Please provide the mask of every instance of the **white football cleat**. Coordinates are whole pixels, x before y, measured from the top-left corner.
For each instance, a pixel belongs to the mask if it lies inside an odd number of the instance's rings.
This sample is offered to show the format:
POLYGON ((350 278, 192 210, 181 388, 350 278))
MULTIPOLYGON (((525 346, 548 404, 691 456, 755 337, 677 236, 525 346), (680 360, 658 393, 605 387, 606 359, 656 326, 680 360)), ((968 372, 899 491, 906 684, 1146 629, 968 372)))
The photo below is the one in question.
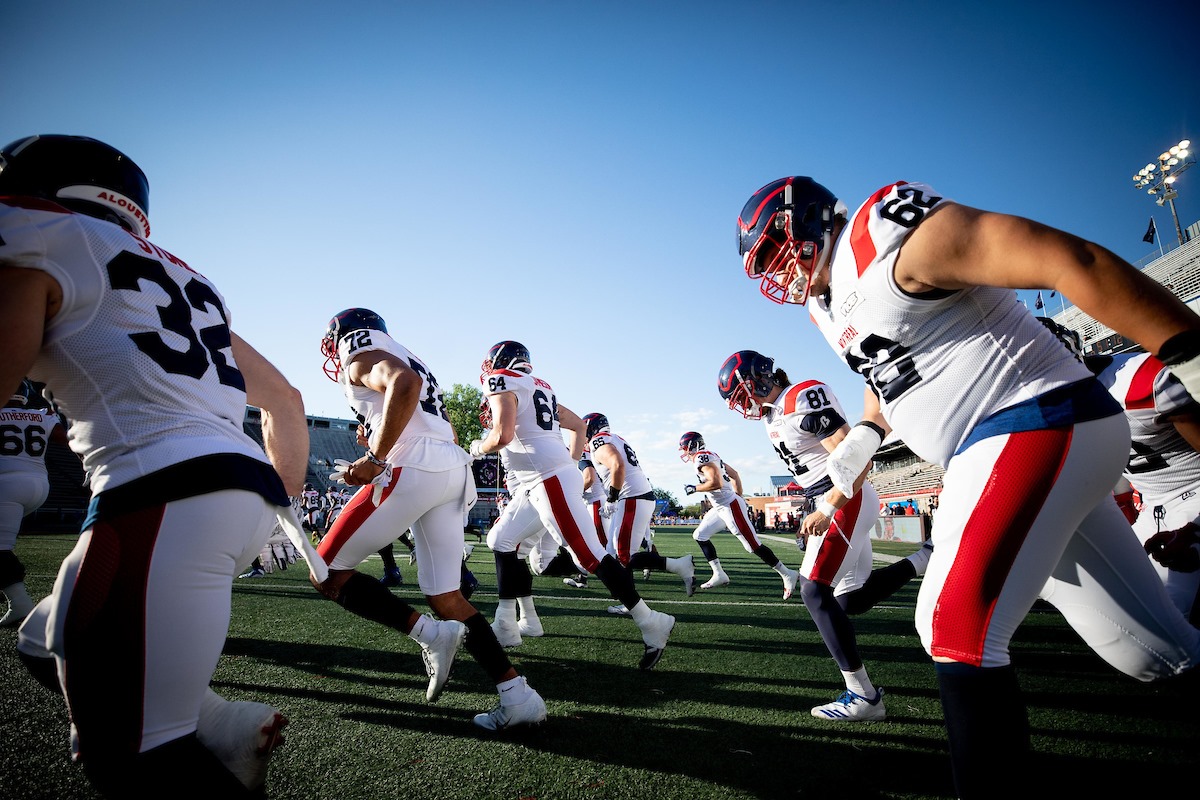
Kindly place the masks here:
POLYGON ((574 577, 569 577, 563 578, 564 585, 580 589, 584 589, 588 588, 587 576, 581 574, 574 577))
POLYGON ((544 630, 539 617, 534 617, 531 619, 527 617, 522 617, 518 622, 518 630, 520 635, 536 638, 544 635, 544 630))
POLYGON ((722 572, 718 574, 715 574, 707 581, 700 586, 701 589, 711 589, 730 584, 730 579, 726 573, 722 572))
POLYGON ((695 570, 693 556, 689 554, 678 559, 680 569, 676 574, 680 577, 684 584, 686 596, 690 597, 694 595, 696 587, 695 570))
POLYGON ((652 616, 641 630, 645 647, 643 655, 639 663, 639 670, 650 670, 654 668, 661 658, 676 621, 673 616, 658 611, 651 611, 652 616))
POLYGON ((782 576, 784 586, 783 599, 786 600, 793 596, 797 586, 799 577, 798 571, 784 567, 785 571, 782 576))
POLYGON ((622 604, 618 604, 607 607, 607 612, 616 615, 629 615, 630 612, 626 606, 622 604))
POLYGON ((438 629, 437 638, 429 645, 422 644, 422 656, 429 679, 426 696, 427 702, 433 702, 440 696, 449 677, 452 664, 467 635, 467 629, 464 623, 454 620, 442 620, 436 622, 438 629))
POLYGON ((214 754, 233 775, 249 790, 257 790, 265 784, 270 756, 274 750, 283 745, 282 730, 289 722, 277 709, 262 703, 247 701, 228 701, 209 689, 202 705, 196 733, 198 741, 214 754))
POLYGON ((837 721, 873 721, 885 719, 886 711, 883 699, 884 692, 882 688, 877 688, 875 700, 869 700, 847 689, 833 702, 812 708, 811 715, 816 718, 837 721))
MULTIPOLYGON (((476 725, 490 731, 501 731, 515 726, 528 725, 533 726, 545 721, 547 715, 544 700, 536 691, 526 685, 527 693, 524 701, 506 706, 502 701, 489 712, 476 715, 473 720, 476 725)), ((520 678, 524 684, 524 677, 520 678)))
POLYGON ((522 635, 519 622, 515 625, 509 624, 499 618, 491 624, 492 629, 495 634, 498 641, 504 647, 515 647, 522 644, 522 635))

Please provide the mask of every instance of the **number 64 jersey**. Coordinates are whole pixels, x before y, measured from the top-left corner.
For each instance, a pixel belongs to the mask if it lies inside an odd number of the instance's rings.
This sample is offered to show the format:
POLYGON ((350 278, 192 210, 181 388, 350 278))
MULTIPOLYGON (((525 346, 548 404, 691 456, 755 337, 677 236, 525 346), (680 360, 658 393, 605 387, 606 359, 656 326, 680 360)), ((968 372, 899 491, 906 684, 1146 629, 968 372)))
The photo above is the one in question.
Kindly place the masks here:
POLYGON ((1025 403, 1036 406, 1036 398, 1051 390, 1091 378, 1090 372, 1072 358, 1060 342, 1021 305, 1012 289, 983 286, 911 296, 896 284, 894 267, 905 239, 944 199, 925 184, 900 182, 880 189, 856 210, 839 236, 832 255, 830 294, 809 304, 812 317, 831 346, 851 368, 863 375, 879 398, 883 415, 917 456, 943 466, 975 436, 986 435, 989 426, 980 424, 997 412, 1025 403))
POLYGON ((506 468, 514 480, 521 484, 539 483, 546 475, 564 467, 576 468, 560 432, 556 397, 550 384, 535 376, 507 369, 495 369, 481 376, 482 389, 485 397, 511 392, 516 401, 515 433, 512 440, 504 448, 506 468))
POLYGON ((267 464, 264 452, 242 429, 246 398, 244 380, 232 358, 229 314, 215 286, 175 256, 115 224, 72 212, 52 202, 24 197, 8 197, 0 201, 0 264, 46 272, 62 287, 62 308, 47 322, 43 347, 29 373, 32 379, 49 384, 64 415, 72 422, 69 432, 71 447, 81 457, 95 494, 184 461, 215 454, 238 454, 267 464))

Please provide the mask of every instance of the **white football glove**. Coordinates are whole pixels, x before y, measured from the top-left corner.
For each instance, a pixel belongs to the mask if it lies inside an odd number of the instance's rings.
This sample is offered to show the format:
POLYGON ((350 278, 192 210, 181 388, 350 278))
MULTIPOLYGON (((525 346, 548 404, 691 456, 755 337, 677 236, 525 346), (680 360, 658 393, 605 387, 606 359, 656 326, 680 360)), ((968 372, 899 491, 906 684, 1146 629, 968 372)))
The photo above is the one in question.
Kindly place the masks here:
POLYGON ((335 470, 329 474, 330 480, 344 484, 347 484, 345 477, 353 462, 342 459, 334 459, 335 470))
POLYGON ((615 511, 616 504, 605 501, 601 503, 600 514, 604 519, 610 519, 615 511))
POLYGON ((369 483, 373 486, 371 501, 373 505, 378 506, 381 501, 384 489, 391 484, 393 473, 393 466, 389 463, 382 469, 384 470, 369 483))
POLYGON ((474 459, 478 460, 482 458, 487 454, 482 449, 483 443, 483 439, 475 439, 470 443, 468 452, 474 459))
POLYGON ((882 443, 882 437, 872 426, 861 424, 853 427, 850 432, 833 450, 827 462, 828 475, 834 486, 848 498, 854 496, 854 483, 866 468, 882 443))

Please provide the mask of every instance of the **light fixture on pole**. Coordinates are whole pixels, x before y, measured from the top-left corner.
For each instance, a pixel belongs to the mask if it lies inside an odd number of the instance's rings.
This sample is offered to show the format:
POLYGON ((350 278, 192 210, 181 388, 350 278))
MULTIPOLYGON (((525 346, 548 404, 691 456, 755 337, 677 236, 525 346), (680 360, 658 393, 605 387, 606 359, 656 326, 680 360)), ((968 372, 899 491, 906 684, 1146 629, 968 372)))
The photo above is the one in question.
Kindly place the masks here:
POLYGON ((1195 158, 1190 149, 1191 141, 1184 139, 1158 156, 1157 163, 1150 162, 1133 176, 1134 189, 1146 189, 1148 194, 1156 197, 1155 202, 1160 206, 1169 205, 1180 245, 1184 243, 1183 233, 1173 200, 1179 195, 1174 186, 1179 175, 1195 164, 1195 158))

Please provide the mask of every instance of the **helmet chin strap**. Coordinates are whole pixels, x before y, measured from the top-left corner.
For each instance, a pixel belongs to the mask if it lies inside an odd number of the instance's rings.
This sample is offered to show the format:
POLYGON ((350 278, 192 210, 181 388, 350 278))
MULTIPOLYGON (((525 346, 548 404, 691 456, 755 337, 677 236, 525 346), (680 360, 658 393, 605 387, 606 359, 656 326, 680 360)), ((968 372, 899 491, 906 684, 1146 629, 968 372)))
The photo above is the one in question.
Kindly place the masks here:
POLYGON ((797 269, 797 275, 788 288, 788 293, 794 303, 801 304, 806 304, 811 292, 813 278, 826 268, 829 258, 831 239, 831 232, 825 231, 822 236, 822 242, 817 255, 817 262, 805 277, 802 270, 797 269), (803 286, 799 285, 803 279, 803 286))

